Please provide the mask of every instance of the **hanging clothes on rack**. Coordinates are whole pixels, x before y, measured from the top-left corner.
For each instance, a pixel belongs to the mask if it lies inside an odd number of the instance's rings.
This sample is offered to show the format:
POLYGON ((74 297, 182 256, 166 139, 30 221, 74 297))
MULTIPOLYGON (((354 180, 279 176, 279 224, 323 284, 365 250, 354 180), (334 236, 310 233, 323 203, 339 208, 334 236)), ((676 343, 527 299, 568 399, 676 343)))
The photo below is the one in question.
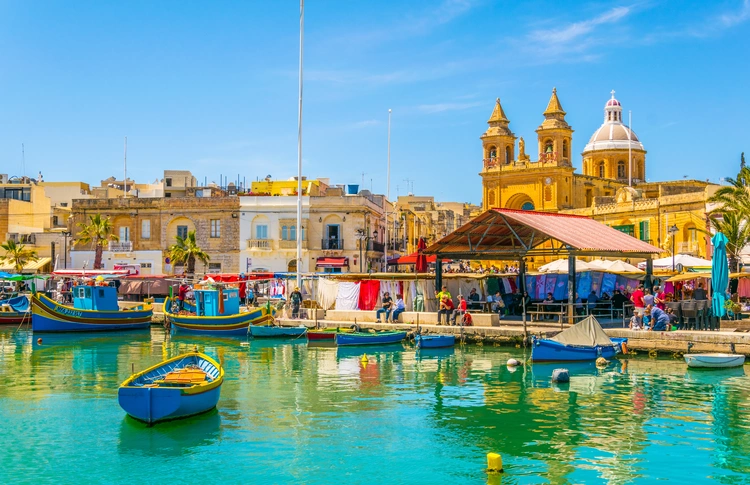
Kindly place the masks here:
POLYGON ((338 291, 339 282, 321 278, 318 281, 316 299, 323 309, 327 310, 333 308, 335 304, 338 291))
POLYGON ((349 282, 339 282, 336 300, 336 310, 356 310, 358 306, 360 288, 359 283, 349 282))
MULTIPOLYGON (((358 306, 359 310, 363 310, 372 311, 378 306, 381 293, 381 282, 378 280, 362 280, 360 284, 358 306)), ((395 299, 395 294, 390 296, 395 299)))

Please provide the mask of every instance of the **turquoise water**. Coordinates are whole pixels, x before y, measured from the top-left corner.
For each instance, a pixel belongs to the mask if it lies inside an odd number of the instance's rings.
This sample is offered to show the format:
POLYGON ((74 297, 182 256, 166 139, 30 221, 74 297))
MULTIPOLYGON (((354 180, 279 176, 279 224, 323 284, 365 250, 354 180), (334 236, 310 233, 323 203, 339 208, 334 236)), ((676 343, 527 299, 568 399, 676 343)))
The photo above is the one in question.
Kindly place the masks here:
POLYGON ((750 479, 750 381, 743 368, 714 372, 688 371, 682 361, 639 356, 614 363, 603 371, 588 365, 568 365, 573 377, 570 385, 552 386, 549 377, 556 364, 525 366, 512 371, 504 365, 509 357, 523 358, 523 349, 473 346, 418 354, 413 350, 368 349, 369 363, 361 364, 362 350, 344 351, 333 348, 309 347, 303 339, 291 342, 250 341, 166 336, 163 331, 102 335, 44 335, 40 346, 30 333, 0 328, 0 437, 0 483, 161 483, 188 480, 192 483, 388 483, 514 484, 647 483, 748 483, 750 479), (195 418, 148 427, 127 417, 117 404, 117 385, 132 373, 194 347, 225 360, 226 375, 218 410, 195 418), (506 469, 502 477, 485 474, 486 452, 500 452, 506 469))

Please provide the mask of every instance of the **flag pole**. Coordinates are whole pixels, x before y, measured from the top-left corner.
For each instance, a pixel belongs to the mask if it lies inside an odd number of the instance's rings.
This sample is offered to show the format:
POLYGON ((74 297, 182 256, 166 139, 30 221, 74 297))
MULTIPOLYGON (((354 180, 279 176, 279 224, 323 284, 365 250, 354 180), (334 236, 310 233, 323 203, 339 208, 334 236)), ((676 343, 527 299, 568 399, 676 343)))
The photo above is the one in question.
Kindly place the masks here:
POLYGON ((297 188, 297 231, 296 272, 297 287, 301 287, 302 239, 302 226, 301 222, 302 216, 302 136, 303 80, 303 54, 304 32, 304 0, 300 0, 300 35, 299 58, 299 82, 298 125, 298 165, 297 188))

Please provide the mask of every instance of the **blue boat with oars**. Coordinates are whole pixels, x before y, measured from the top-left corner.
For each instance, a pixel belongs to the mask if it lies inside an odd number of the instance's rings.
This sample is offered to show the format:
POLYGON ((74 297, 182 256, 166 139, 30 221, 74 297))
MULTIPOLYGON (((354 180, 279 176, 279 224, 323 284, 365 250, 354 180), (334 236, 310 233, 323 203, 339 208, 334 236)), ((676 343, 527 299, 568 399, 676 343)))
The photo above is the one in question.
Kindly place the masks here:
POLYGON ((549 339, 541 339, 534 337, 532 341, 532 347, 531 362, 556 361, 594 361, 600 357, 611 359, 621 352, 626 352, 627 338, 610 338, 604 331, 594 316, 588 316, 587 318, 549 339))
POLYGON ((81 285, 72 287, 71 291, 73 300, 73 306, 60 303, 41 293, 36 293, 32 298, 32 316, 31 320, 33 332, 89 332, 146 329, 150 328, 153 312, 151 304, 146 303, 132 307, 124 308, 119 307, 116 287, 107 285, 102 278, 93 285, 81 285))
POLYGON ((132 417, 151 425, 157 422, 184 418, 206 412, 216 407, 224 377, 224 371, 221 365, 207 355, 194 351, 167 360, 131 376, 122 383, 118 391, 118 400, 121 407, 132 417))
POLYGON ((7 324, 14 324, 29 323, 31 319, 30 302, 27 296, 23 295, 17 297, 1 300, 0 301, 0 325, 7 324))
POLYGON ((419 334, 415 336, 415 341, 417 349, 425 349, 438 348, 453 347, 455 344, 455 335, 425 335, 419 334))
POLYGON ((274 308, 269 305, 244 311, 240 308, 239 288, 230 286, 219 285, 215 287, 203 287, 197 286, 193 291, 195 300, 193 305, 184 303, 181 309, 178 301, 168 297, 164 303, 164 310, 165 318, 169 325, 178 333, 202 334, 228 336, 246 336, 248 332, 248 326, 263 324, 273 319, 274 308))
POLYGON ((336 334, 335 341, 338 346, 356 346, 379 345, 392 344, 401 342, 406 336, 406 331, 386 331, 373 333, 363 332, 341 333, 336 334))

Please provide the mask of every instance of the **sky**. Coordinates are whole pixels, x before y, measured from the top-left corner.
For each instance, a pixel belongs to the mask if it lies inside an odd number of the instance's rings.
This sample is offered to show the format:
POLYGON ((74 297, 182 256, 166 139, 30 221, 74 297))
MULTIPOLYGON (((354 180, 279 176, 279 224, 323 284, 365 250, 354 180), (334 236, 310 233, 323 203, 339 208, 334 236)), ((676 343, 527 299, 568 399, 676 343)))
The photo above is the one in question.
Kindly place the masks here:
MULTIPOLYGON (((574 132, 572 152, 577 155, 603 120, 603 108, 613 88, 625 111, 632 110, 633 128, 647 150, 647 178, 651 181, 691 178, 716 182, 737 172, 741 152, 750 150, 746 119, 750 110, 750 0, 595 2, 457 0, 363 1, 307 0, 305 7, 304 58, 303 172, 306 177, 328 177, 333 184, 358 184, 382 194, 387 191, 388 109, 392 109, 390 154, 390 195, 433 195, 439 201, 481 202, 482 132, 499 96, 514 133, 532 146, 553 86, 557 92, 574 132)), ((299 50, 299 4, 294 1, 46 1, 0 0, 0 173, 35 176, 41 171, 46 181, 83 181, 95 185, 110 176, 122 179, 124 136, 128 139, 128 176, 143 184, 161 178, 165 169, 191 170, 200 181, 218 182, 223 174, 231 180, 286 179, 297 174, 297 118, 299 50)), ((574 156, 574 165, 580 169, 581 156, 574 156)))

